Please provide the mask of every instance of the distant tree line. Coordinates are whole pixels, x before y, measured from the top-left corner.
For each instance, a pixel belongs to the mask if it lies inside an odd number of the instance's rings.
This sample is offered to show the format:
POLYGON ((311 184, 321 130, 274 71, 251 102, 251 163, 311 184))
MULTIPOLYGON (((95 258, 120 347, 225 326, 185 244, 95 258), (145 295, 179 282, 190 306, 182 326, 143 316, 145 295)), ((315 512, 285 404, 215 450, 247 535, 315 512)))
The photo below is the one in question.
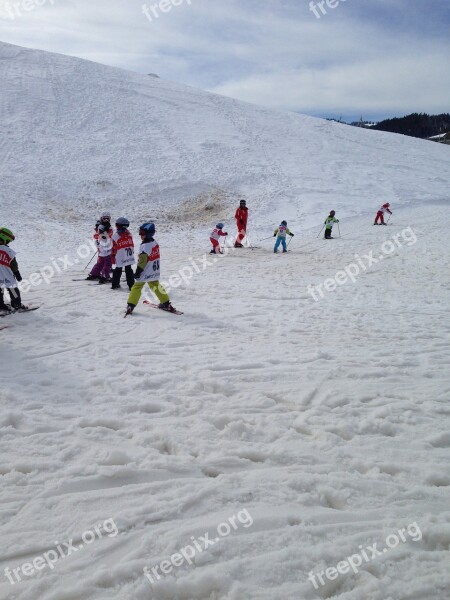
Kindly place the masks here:
POLYGON ((401 118, 393 118, 382 121, 371 127, 372 129, 401 134, 419 138, 428 138, 443 133, 450 132, 450 114, 446 113, 438 115, 429 115, 425 113, 414 113, 401 118))

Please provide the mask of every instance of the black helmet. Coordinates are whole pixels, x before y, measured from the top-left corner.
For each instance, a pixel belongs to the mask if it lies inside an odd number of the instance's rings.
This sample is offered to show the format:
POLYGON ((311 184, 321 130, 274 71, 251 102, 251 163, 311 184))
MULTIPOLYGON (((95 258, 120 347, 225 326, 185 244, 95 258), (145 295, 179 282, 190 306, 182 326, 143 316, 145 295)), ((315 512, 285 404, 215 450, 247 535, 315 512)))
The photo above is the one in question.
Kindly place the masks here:
POLYGON ((330 211, 330 216, 334 216, 336 214, 334 210, 330 211))
POLYGON ((121 217, 116 220, 116 226, 119 228, 128 228, 130 224, 129 220, 123 217, 121 217))
POLYGON ((287 226, 287 221, 285 220, 284 219, 281 223, 282 226, 287 226))

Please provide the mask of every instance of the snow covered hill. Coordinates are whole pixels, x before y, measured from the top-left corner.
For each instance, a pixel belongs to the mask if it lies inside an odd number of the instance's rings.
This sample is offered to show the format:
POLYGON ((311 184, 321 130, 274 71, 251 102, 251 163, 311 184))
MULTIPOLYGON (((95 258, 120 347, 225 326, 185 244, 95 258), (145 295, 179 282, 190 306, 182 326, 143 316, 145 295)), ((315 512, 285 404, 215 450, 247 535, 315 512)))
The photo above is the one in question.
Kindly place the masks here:
POLYGON ((0 319, 2 385, 0 427, 0 600, 285 600, 446 600, 450 597, 449 424, 449 245, 445 221, 449 205, 450 156, 448 147, 411 138, 353 128, 300 115, 273 111, 164 81, 68 57, 0 44, 0 225, 12 228, 22 274, 31 283, 23 301, 42 305, 39 311, 0 319), (141 220, 155 219, 162 251, 163 280, 171 282, 173 303, 186 313, 178 317, 140 306, 131 318, 122 319, 128 293, 73 280, 82 277, 93 223, 104 208, 131 220, 133 233, 141 220), (207 255, 209 233, 218 218, 234 234, 233 214, 240 198, 246 198, 251 211, 250 240, 260 248, 229 252, 216 261, 207 255), (295 234, 287 255, 273 255, 270 234, 284 217, 295 234), (330 208, 336 209, 342 238, 327 242, 316 237, 330 208), (371 226, 380 201, 390 201, 395 212, 388 227, 371 226))

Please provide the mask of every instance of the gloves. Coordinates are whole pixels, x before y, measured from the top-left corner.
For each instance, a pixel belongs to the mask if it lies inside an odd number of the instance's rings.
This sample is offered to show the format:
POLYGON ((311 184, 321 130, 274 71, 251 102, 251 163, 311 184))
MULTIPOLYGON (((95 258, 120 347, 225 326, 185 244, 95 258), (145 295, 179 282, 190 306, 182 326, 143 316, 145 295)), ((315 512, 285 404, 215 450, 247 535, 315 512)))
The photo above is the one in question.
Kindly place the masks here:
POLYGON ((224 232, 224 236, 228 236, 228 232, 224 232))
POLYGON ((140 267, 137 267, 135 271, 134 276, 135 278, 139 278, 143 271, 144 270, 140 267))
POLYGON ((294 237, 294 234, 292 233, 289 234, 291 235, 289 236, 294 237))
POLYGON ((22 277, 19 271, 16 271, 14 274, 15 277, 18 282, 21 282, 22 281, 22 277))
POLYGON ((339 223, 340 222, 337 218, 336 222, 339 223))
POLYGON ((276 237, 277 234, 275 233, 274 232, 273 237, 276 237))

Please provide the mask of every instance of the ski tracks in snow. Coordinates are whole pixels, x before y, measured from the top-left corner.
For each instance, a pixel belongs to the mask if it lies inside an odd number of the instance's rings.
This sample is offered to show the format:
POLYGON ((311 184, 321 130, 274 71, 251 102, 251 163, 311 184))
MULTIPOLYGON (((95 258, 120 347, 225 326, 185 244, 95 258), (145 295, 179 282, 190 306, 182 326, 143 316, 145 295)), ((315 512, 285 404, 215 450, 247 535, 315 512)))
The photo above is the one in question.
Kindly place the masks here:
MULTIPOLYGON (((64 274, 52 283, 52 297, 40 311, 12 323, 11 341, 2 358, 9 367, 3 383, 5 411, 0 425, 3 479, 9 485, 1 492, 2 530, 9 549, 0 566, 14 567, 58 541, 79 535, 98 521, 113 517, 121 533, 115 539, 102 539, 38 577, 16 585, 16 600, 34 597, 44 600, 79 599, 168 598, 272 600, 275 594, 291 600, 317 598, 306 574, 334 564, 358 550, 358 545, 378 541, 385 535, 416 520, 427 532, 426 547, 412 544, 367 567, 360 576, 350 575, 324 587, 320 597, 358 599, 391 582, 390 593, 396 593, 395 568, 424 577, 429 563, 419 558, 421 553, 441 565, 443 540, 429 515, 447 510, 446 492, 450 478, 441 468, 449 444, 439 416, 448 414, 446 403, 449 384, 444 368, 448 350, 448 309, 429 288, 429 272, 442 273, 442 249, 427 235, 434 215, 416 211, 422 221, 416 244, 315 303, 306 290, 309 283, 317 284, 351 261, 353 256, 381 244, 392 232, 355 223, 355 238, 330 245, 311 239, 312 255, 294 251, 286 256, 244 250, 239 261, 227 255, 185 287, 173 291, 172 300, 186 314, 178 319, 140 305, 128 320, 121 319, 127 296, 106 287, 70 282, 71 273, 64 274), (200 558, 196 567, 182 567, 150 588, 141 570, 157 563, 245 507, 252 514, 254 525, 229 536, 200 558), (85 577, 93 560, 101 573, 85 577), (39 520, 51 522, 51 531, 41 531, 39 520), (423 252, 423 269, 416 259, 423 252)), ((184 265, 185 255, 167 243, 164 265, 168 276, 184 265)), ((9 584, 0 584, 0 598, 8 598, 9 584)), ((35 293, 37 301, 48 297, 43 289, 35 293)))

